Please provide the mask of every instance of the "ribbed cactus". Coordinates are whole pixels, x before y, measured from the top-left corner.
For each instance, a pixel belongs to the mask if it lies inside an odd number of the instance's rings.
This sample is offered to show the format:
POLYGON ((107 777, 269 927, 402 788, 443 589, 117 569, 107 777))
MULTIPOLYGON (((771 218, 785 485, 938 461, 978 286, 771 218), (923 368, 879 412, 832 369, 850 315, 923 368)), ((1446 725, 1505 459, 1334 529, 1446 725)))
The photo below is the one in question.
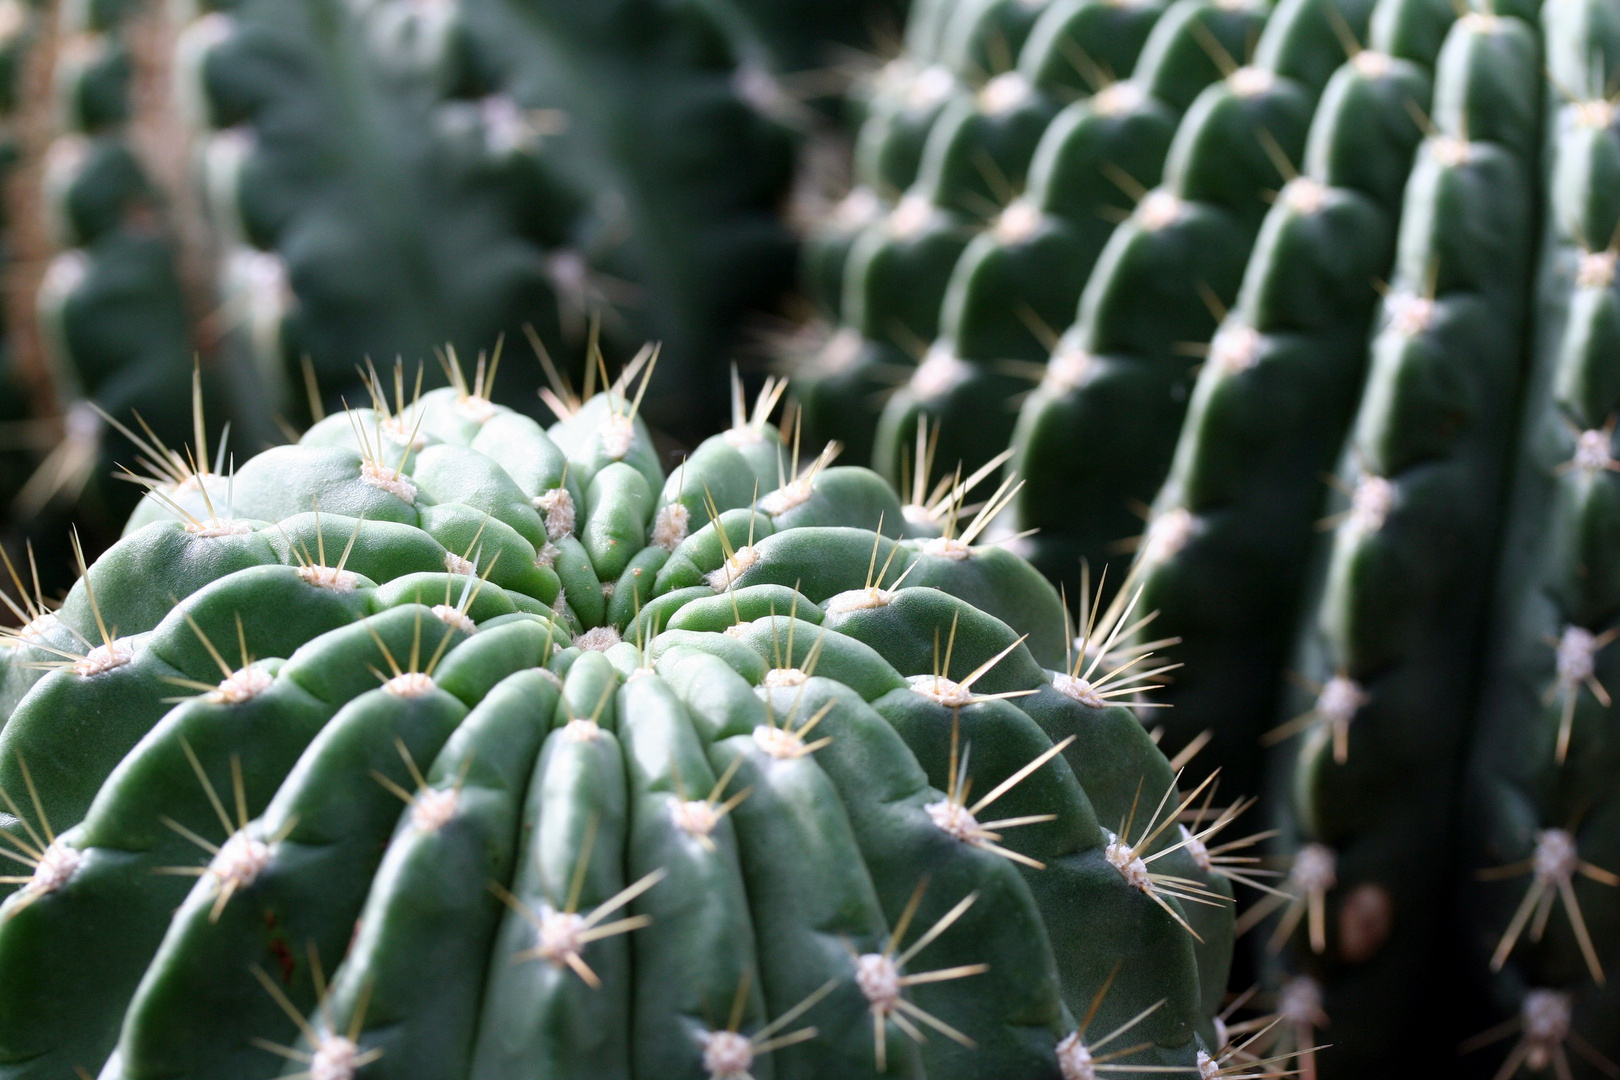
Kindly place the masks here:
MULTIPOLYGON (((877 394, 903 373, 912 383, 886 408, 876 460, 898 476, 920 412, 946 420, 944 454, 975 468, 1004 445, 1014 413, 974 411, 986 396, 1006 398, 1028 383, 1014 363, 1046 356, 1045 328, 1067 324, 1086 275, 1136 185, 1156 182, 1176 120, 1200 89, 1219 74, 1216 56, 1239 52, 1260 21, 1258 9, 1241 4, 1112 5, 1078 0, 1045 6, 1010 70, 1011 55, 990 70, 947 66, 947 57, 974 54, 958 44, 936 59, 914 53, 893 63, 880 80, 856 150, 856 186, 825 235, 811 239, 810 251, 829 309, 845 320, 795 384, 812 432, 845 440, 857 454, 869 447, 877 394), (1019 138, 989 139, 1017 120, 1019 138), (980 89, 950 91, 959 78, 980 89), (868 220, 887 199, 888 212, 868 220), (1134 75, 1116 84, 1114 72, 1134 75)), ((988 34, 972 5, 961 5, 947 27, 959 39, 970 28, 988 34)), ((1041 6, 1006 3, 1005 8, 1028 13, 1041 6)))
POLYGON ((1130 712, 1099 697, 1096 671, 1069 666, 1058 594, 1022 560, 955 535, 903 541, 899 498, 867 470, 794 460, 762 406, 701 446, 666 479, 637 411, 653 363, 647 353, 609 388, 582 401, 556 393, 564 417, 550 431, 470 390, 391 394, 239 466, 203 514, 154 493, 175 515, 135 530, 87 568, 65 603, 5 642, 8 697, 0 747, 6 852, 20 866, 0 913, 0 1059, 3 1076, 301 1076, 854 1077, 1076 1078, 1127 1067, 1224 1076, 1246 1059, 1219 1043, 1216 1021, 1231 950, 1230 890, 1208 848, 1231 816, 1181 818, 1193 800, 1130 712))
MULTIPOLYGON (((451 346, 469 356, 532 328, 560 361, 578 368, 594 317, 610 352, 628 354, 645 338, 663 341, 666 376, 645 406, 651 416, 695 434, 713 430, 722 416, 702 413, 722 396, 726 351, 745 346, 740 313, 769 307, 792 278, 792 245, 780 211, 791 181, 795 131, 817 123, 801 92, 783 82, 794 70, 837 62, 833 38, 857 45, 892 16, 891 0, 847 0, 795 16, 764 5, 623 0, 589 6, 470 0, 424 6, 400 0, 292 5, 239 1, 180 6, 97 0, 0 13, 0 110, 10 110, 12 81, 33 42, 35 67, 49 65, 51 93, 22 101, 45 177, 42 207, 56 253, 38 289, 40 348, 23 334, 18 383, 59 414, 22 430, 39 466, 18 507, 25 517, 90 485, 79 516, 102 527, 126 514, 136 492, 101 482, 115 461, 132 466, 137 450, 97 416, 94 406, 137 430, 132 410, 171 443, 191 431, 187 378, 200 357, 214 417, 234 420, 240 446, 277 441, 276 416, 300 420, 312 381, 331 407, 364 395, 354 369, 366 360, 427 362, 429 387, 441 383, 433 352, 451 346)), ((510 364, 500 397, 535 412, 539 368, 510 364)), ((12 288, 31 292, 39 275, 27 268, 12 288)))
POLYGON ((1168 724, 1167 746, 1177 750, 1207 730, 1212 732, 1211 753, 1236 791, 1259 790, 1257 739, 1271 728, 1322 498, 1321 475, 1335 466, 1363 379, 1378 283, 1389 275, 1403 190, 1422 131, 1417 119, 1429 105, 1431 70, 1440 38, 1433 28, 1453 14, 1430 0, 1387 0, 1375 10, 1372 40, 1330 78, 1307 139, 1303 171, 1288 180, 1264 220, 1236 303, 1209 342, 1168 476, 1157 497, 1131 572, 1142 591, 1139 607, 1158 616, 1141 634, 1182 639, 1177 658, 1185 664, 1161 699, 1173 708, 1155 718, 1168 724))
POLYGON ((1620 853, 1611 837, 1617 763, 1612 746, 1615 615, 1614 424, 1620 339, 1616 337, 1615 240, 1620 211, 1613 179, 1620 157, 1612 95, 1614 71, 1620 70, 1620 13, 1607 3, 1548 4, 1541 13, 1548 81, 1545 237, 1537 286, 1545 318, 1537 327, 1515 479, 1499 575, 1499 606, 1459 835, 1466 853, 1465 954, 1489 995, 1490 1019, 1519 1020, 1518 1026, 1484 1031, 1469 1049, 1510 1055, 1532 1067, 1594 1071, 1620 1056, 1620 1024, 1614 992, 1620 853))
MULTIPOLYGON (((1620 70, 1620 21, 1611 3, 1495 4, 1464 11, 1440 0, 1381 0, 1375 8, 1286 1, 1271 11, 1252 63, 1205 90, 1176 127, 1160 180, 1097 254, 1040 268, 1001 237, 1006 213, 966 243, 935 315, 934 349, 892 398, 878 433, 877 467, 911 479, 909 519, 934 521, 936 463, 962 461, 975 484, 1007 462, 988 530, 1069 588, 1085 629, 1075 645, 1119 664, 1150 648, 1181 668, 1137 661, 1142 686, 1168 677, 1140 714, 1173 752, 1207 743, 1228 789, 1260 795, 1279 830, 1277 878, 1238 925, 1257 928, 1266 985, 1253 1000, 1280 1015, 1265 1041, 1310 1052, 1302 1068, 1325 1077, 1453 1072, 1459 1042, 1479 1075, 1613 1075, 1617 1016, 1603 974, 1613 966, 1620 858, 1606 847, 1613 628, 1606 546, 1619 340, 1614 337, 1616 70, 1620 70), (1043 309, 1075 268, 1084 281, 1076 324, 1040 349, 1031 345, 1053 322, 1043 309), (1196 221, 1227 230, 1170 256, 1154 239, 1196 221), (1046 358, 1042 383, 1019 403, 1010 376, 1046 358), (1012 407, 1021 411, 1010 445, 998 430, 1012 407), (987 329, 987 348, 963 344, 967 327, 987 329)), ((829 385, 846 395, 869 355, 848 333, 795 379, 812 417, 829 385)), ((881 111, 881 84, 866 131, 909 139, 939 123, 920 109, 881 111)), ((1027 201, 1051 198, 1057 122, 1032 160, 1027 201)), ((839 222, 825 226, 806 287, 823 294, 839 249, 839 222)), ((1065 215, 1047 206, 1025 215, 1030 252, 1051 240, 1065 215)), ((1146 135, 1088 163, 1090 170, 1123 180, 1124 156, 1152 148, 1146 135)), ((1169 37, 1176 6, 1158 19, 1131 83, 1169 37)), ((876 394, 892 371, 873 363, 862 393, 876 394)), ((1059 115, 1096 111, 1101 93, 1059 115)), ((916 68, 935 59, 911 38, 916 68)))
MULTIPOLYGON (((1458 760, 1478 697, 1479 654, 1509 453, 1530 304, 1542 81, 1537 30, 1519 16, 1470 13, 1449 31, 1437 61, 1431 133, 1421 146, 1406 188, 1396 264, 1359 409, 1341 463, 1326 565, 1293 666, 1301 684, 1285 697, 1290 729, 1304 731, 1279 749, 1275 812, 1285 823, 1284 843, 1295 848, 1293 924, 1299 925, 1295 960, 1327 985, 1323 1005, 1334 1039, 1343 1039, 1336 1069, 1370 1068, 1433 1027, 1444 978, 1458 760)), ((1424 1050, 1437 1065, 1453 1052, 1430 1043, 1424 1050)))
POLYGON ((1049 573, 1072 581, 1083 558, 1100 566, 1121 539, 1139 529, 1132 503, 1149 501, 1166 475, 1191 388, 1191 344, 1208 341, 1221 305, 1232 303, 1267 207, 1263 193, 1280 189, 1301 153, 1315 102, 1328 78, 1344 58, 1343 33, 1363 34, 1371 4, 1289 0, 1269 16, 1252 64, 1236 69, 1197 98, 1176 132, 1160 188, 1142 194, 1132 217, 1113 233, 1081 297, 1078 319, 1057 342, 1043 378, 1017 418, 1012 467, 1028 482, 1013 507, 1018 529, 1041 529, 1029 542, 1031 557, 1049 573))

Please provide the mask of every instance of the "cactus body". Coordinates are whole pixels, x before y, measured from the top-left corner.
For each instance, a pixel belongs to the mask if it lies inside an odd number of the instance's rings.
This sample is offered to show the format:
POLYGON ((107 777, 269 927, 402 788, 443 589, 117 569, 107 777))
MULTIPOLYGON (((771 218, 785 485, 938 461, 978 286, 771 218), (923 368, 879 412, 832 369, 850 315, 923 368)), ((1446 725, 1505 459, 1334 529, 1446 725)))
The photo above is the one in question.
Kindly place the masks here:
MULTIPOLYGON (((1603 990, 1616 936, 1612 871, 1620 862, 1611 840, 1613 756, 1602 733, 1613 720, 1606 689, 1615 669, 1608 645, 1614 610, 1611 417, 1616 407, 1613 254, 1604 246, 1618 214, 1610 178, 1620 158, 1610 107, 1596 98, 1593 80, 1620 60, 1620 22, 1605 4, 1547 5, 1541 14, 1548 70, 1545 238, 1539 274, 1540 313, 1501 564, 1489 671, 1483 686, 1460 831, 1470 877, 1464 879, 1467 959, 1489 997, 1481 1022, 1544 1010, 1552 1024, 1540 1044, 1549 1055, 1565 1054, 1580 1039, 1611 1060, 1618 1051, 1613 993, 1603 990), (1518 913, 1527 906, 1549 906, 1546 915, 1518 913)), ((1499 1058, 1531 1043, 1498 1039, 1489 1049, 1499 1058)))
POLYGON ((1141 638, 1179 637, 1182 669, 1166 692, 1167 749, 1178 749, 1207 729, 1216 733, 1210 751, 1237 792, 1258 791, 1260 761, 1252 749, 1272 722, 1324 490, 1320 477, 1335 466, 1363 381, 1368 331, 1376 308, 1375 282, 1388 276, 1407 171, 1422 133, 1411 108, 1427 109, 1433 56, 1398 57, 1388 51, 1408 24, 1433 17, 1427 1, 1401 2, 1376 27, 1369 51, 1360 52, 1331 78, 1314 118, 1301 175, 1283 188, 1262 227, 1236 303, 1209 344, 1167 480, 1158 494, 1133 571, 1142 591, 1140 609, 1159 614, 1141 638))
POLYGON ((1190 388, 1184 342, 1208 340, 1215 318, 1205 298, 1231 303, 1265 211, 1261 191, 1276 186, 1279 178, 1268 148, 1297 159, 1317 96, 1344 52, 1333 30, 1335 16, 1360 33, 1371 6, 1313 4, 1288 2, 1269 18, 1252 66, 1239 69, 1202 93, 1182 121, 1170 151, 1162 186, 1142 198, 1132 218, 1114 232, 1081 296, 1078 319, 1056 346, 1042 382, 1025 402, 1018 419, 1012 467, 1028 481, 1013 508, 1019 529, 1041 528, 1026 550, 1047 573, 1076 581, 1082 557, 1097 567, 1106 562, 1111 546, 1134 532, 1130 500, 1147 501, 1166 475, 1190 388))
POLYGON ((1449 31, 1436 68, 1433 118, 1438 131, 1423 143, 1406 190, 1395 271, 1382 325, 1372 343, 1367 385, 1340 465, 1339 484, 1356 497, 1335 499, 1335 510, 1349 510, 1327 539, 1326 567, 1294 665, 1306 684, 1286 695, 1283 718, 1303 717, 1304 733, 1281 749, 1288 765, 1277 777, 1289 843, 1317 868, 1307 889, 1327 902, 1295 935, 1295 961, 1326 985, 1322 1009, 1346 1048, 1335 1060, 1349 1074, 1399 1047, 1416 1046, 1434 996, 1423 974, 1439 968, 1448 882, 1444 863, 1454 839, 1449 804, 1472 708, 1486 592, 1479 586, 1493 566, 1495 533, 1529 308, 1541 86, 1538 33, 1517 17, 1469 15, 1449 31))
POLYGON ((58 671, 24 669, 25 645, 8 645, 5 673, 16 693, 0 736, 11 848, 38 866, 8 888, 0 929, 0 1072, 9 1077, 53 1076, 77 1066, 111 1077, 228 1076, 328 1066, 361 1076, 1066 1077, 1092 1037, 1131 1020, 1132 1063, 1187 1069, 1217 1050, 1212 1022, 1231 949, 1230 891, 1185 845, 1169 811, 1132 810, 1140 789, 1176 799, 1170 768, 1126 709, 1088 704, 1062 673, 1062 614, 1055 592, 1026 563, 946 536, 901 540, 899 500, 874 473, 791 462, 763 416, 713 438, 666 482, 625 380, 575 407, 549 431, 478 396, 437 390, 395 415, 364 410, 241 465, 216 517, 149 522, 103 554, 34 640, 68 653, 58 671), (103 644, 78 657, 68 629, 99 636, 103 644), (199 693, 171 705, 176 684, 199 693))

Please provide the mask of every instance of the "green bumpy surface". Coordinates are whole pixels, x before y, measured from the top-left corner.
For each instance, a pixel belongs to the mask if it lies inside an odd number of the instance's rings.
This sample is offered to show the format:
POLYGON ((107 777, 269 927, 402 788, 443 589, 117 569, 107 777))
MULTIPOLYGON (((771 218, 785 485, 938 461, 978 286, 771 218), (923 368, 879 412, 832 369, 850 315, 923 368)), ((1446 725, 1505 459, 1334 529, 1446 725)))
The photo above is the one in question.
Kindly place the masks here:
POLYGON ((1128 709, 1086 705, 1088 688, 1066 675, 1058 595, 1021 559, 949 538, 900 540, 900 501, 876 475, 857 468, 793 468, 769 424, 742 424, 704 443, 667 479, 622 387, 590 399, 549 430, 476 396, 436 390, 394 417, 367 410, 332 419, 207 486, 168 493, 190 516, 145 523, 92 564, 59 611, 31 623, 0 666, 0 829, 19 871, 0 910, 0 1077, 143 1077, 711 1077, 1075 1078, 1093 1041, 1126 1022, 1130 1064, 1195 1070, 1213 1051, 1233 932, 1228 887, 1173 819, 1176 778, 1128 709))
MULTIPOLYGON (((1609 3, 1546 4, 1541 24, 1548 75, 1544 208, 1546 229, 1539 276, 1545 322, 1538 328, 1503 549, 1490 662, 1483 688, 1463 810, 1462 838, 1470 877, 1464 887, 1470 971, 1487 993, 1492 1020, 1545 1013, 1592 1047, 1612 1061, 1620 1054, 1620 1001, 1612 984, 1620 932, 1613 874, 1620 869, 1613 689, 1620 680, 1620 652, 1612 645, 1620 598, 1615 553, 1620 550, 1613 421, 1620 399, 1615 358, 1620 355, 1620 301, 1615 286, 1613 237, 1619 216, 1620 139, 1603 85, 1620 66, 1620 15, 1609 3)), ((1577 1069, 1587 1067, 1578 1049, 1571 1057, 1577 1069)))
POLYGON ((1142 611, 1159 613, 1143 638, 1179 637, 1177 656, 1185 665, 1164 693, 1167 752, 1175 752, 1208 729, 1211 756, 1235 791, 1258 792, 1261 757, 1254 748, 1273 721, 1281 676, 1295 628, 1297 605, 1326 490, 1320 478, 1335 465, 1365 374, 1368 331, 1379 299, 1374 284, 1390 274, 1402 193, 1422 131, 1411 110, 1428 108, 1433 64, 1441 36, 1431 30, 1455 17, 1448 7, 1429 0, 1386 0, 1375 11, 1370 44, 1330 78, 1310 127, 1302 174, 1284 187, 1263 222, 1236 303, 1214 335, 1194 388, 1169 474, 1157 497, 1134 567, 1142 611))
POLYGON ((1167 154, 1162 184, 1142 196, 1133 215, 1113 232, 1082 292, 1073 322, 1054 345, 1041 382, 1023 402, 1014 430, 1011 468, 1028 481, 1012 508, 1017 530, 1041 529, 1022 549, 1051 577, 1077 585, 1082 559, 1100 568, 1141 525, 1132 509, 1151 500, 1168 473, 1192 388, 1193 351, 1187 343, 1209 341, 1219 314, 1234 301, 1267 210, 1266 194, 1279 188, 1301 156, 1318 97, 1345 55, 1340 33, 1364 34, 1372 4, 1321 0, 1283 0, 1268 17, 1251 62, 1203 90, 1183 116, 1167 154))
POLYGON ((1275 813, 1293 859, 1289 888, 1295 895, 1292 965, 1322 983, 1326 1036, 1338 1045, 1323 1076, 1362 1076, 1396 1053, 1415 1052, 1414 1067, 1451 1068, 1452 1050, 1432 1037, 1435 1023, 1452 1023, 1448 947, 1449 868, 1456 841, 1451 807, 1480 674, 1479 655, 1506 473, 1529 309, 1542 86, 1539 34, 1523 17, 1474 13, 1456 19, 1439 53, 1434 77, 1433 133, 1422 143, 1406 187, 1393 279, 1369 356, 1369 373, 1339 466, 1332 532, 1323 541, 1322 573, 1305 609, 1307 622, 1292 665, 1299 682, 1286 693, 1279 719, 1299 732, 1274 757, 1275 813), (1318 914, 1300 919, 1308 895, 1318 914))

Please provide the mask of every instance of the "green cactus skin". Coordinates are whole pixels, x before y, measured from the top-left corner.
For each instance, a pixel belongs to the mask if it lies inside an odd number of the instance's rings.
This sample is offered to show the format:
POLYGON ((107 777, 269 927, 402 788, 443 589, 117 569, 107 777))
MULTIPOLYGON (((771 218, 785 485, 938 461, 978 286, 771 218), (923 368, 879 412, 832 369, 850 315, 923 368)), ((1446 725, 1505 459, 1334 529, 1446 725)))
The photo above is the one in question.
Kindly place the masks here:
POLYGON ((1131 22, 1094 29, 1074 16, 1058 26, 1076 46, 1050 43, 1055 35, 1039 33, 1052 17, 1049 11, 1027 45, 1022 69, 1045 71, 1059 54, 1072 75, 1077 55, 1089 58, 1088 72, 1097 92, 1071 104, 1048 125, 1032 158, 1027 193, 1009 202, 1002 192, 1000 213, 958 258, 943 297, 939 335, 908 383, 887 401, 878 431, 873 466, 893 478, 903 475, 919 417, 928 417, 942 428, 936 453, 973 471, 1005 447, 1017 416, 1011 408, 987 414, 984 400, 1012 398, 1029 383, 1017 366, 1045 363, 1059 329, 1071 321, 1081 290, 1117 219, 1129 215, 1130 196, 1121 187, 1157 185, 1176 123, 1199 89, 1221 76, 1212 54, 1242 52, 1265 16, 1261 7, 1193 2, 1170 8, 1124 9, 1095 3, 1079 9, 1093 21, 1132 15, 1131 22), (1125 85, 1102 84, 1108 71, 1123 70, 1135 59, 1136 74, 1125 85), (1100 40, 1140 44, 1140 52, 1114 46, 1110 55, 1098 54, 1100 40))
POLYGON ((1024 402, 1013 437, 1012 469, 1027 481, 1013 506, 1017 529, 1042 529, 1019 549, 1052 578, 1077 585, 1082 559, 1100 569, 1121 540, 1137 531, 1131 502, 1151 499, 1167 473, 1190 387, 1187 341, 1208 341, 1216 319, 1206 297, 1231 304, 1266 210, 1263 192, 1278 187, 1279 176, 1268 146, 1298 160, 1318 95, 1344 55, 1335 20, 1363 35, 1370 5, 1302 1, 1283 3, 1269 18, 1252 63, 1202 92, 1180 123, 1166 163, 1164 183, 1139 201, 1134 215, 1113 233, 1080 297, 1078 318, 1059 341, 1042 382, 1024 402))
POLYGON ((860 132, 856 163, 856 190, 841 207, 826 235, 812 241, 811 278, 837 287, 839 300, 822 306, 835 310, 843 322, 794 386, 813 440, 837 438, 861 461, 870 458, 877 396, 915 365, 918 353, 939 333, 941 306, 953 269, 972 235, 986 227, 1022 187, 1038 143, 1064 103, 1091 93, 1084 58, 1106 70, 1129 70, 1162 6, 1156 3, 1041 2, 1000 1, 958 4, 949 17, 940 60, 929 66, 927 54, 905 57, 879 82, 873 113, 860 132))
MULTIPOLYGON (((1566 1053, 1578 1072, 1590 1064, 1574 1045, 1578 1037, 1612 1061, 1620 1052, 1615 995, 1602 984, 1612 971, 1617 931, 1612 876, 1620 857, 1612 838, 1614 755, 1605 732, 1615 712, 1597 692, 1615 682, 1616 651, 1608 647, 1615 611, 1612 417, 1620 403, 1613 377, 1620 343, 1616 336, 1613 237, 1620 211, 1613 182, 1620 156, 1606 84, 1620 64, 1620 22, 1610 4, 1548 4, 1541 10, 1547 69, 1546 229, 1539 280, 1539 323, 1501 562, 1491 655, 1472 750, 1462 830, 1470 876, 1463 879, 1469 960, 1490 1001, 1477 1026, 1541 1009, 1572 1033, 1547 1037, 1542 1050, 1566 1053), (1515 917, 1534 889, 1535 896, 1559 892, 1543 936, 1515 917), (1535 858, 1520 874, 1512 863, 1535 858)), ((1484 1054, 1499 1059, 1532 1044, 1528 1038, 1496 1040, 1484 1054)))
MULTIPOLYGON (((1177 799, 1171 768, 1126 708, 1089 705, 1084 683, 1058 671, 1065 645, 1058 596, 1034 570, 1004 552, 946 537, 900 540, 900 501, 872 472, 789 463, 765 408, 705 444, 666 481, 635 407, 634 370, 608 391, 577 404, 549 431, 475 394, 440 389, 401 409, 357 412, 239 466, 215 517, 150 522, 113 545, 33 637, 70 655, 20 695, 0 732, 5 845, 35 863, 0 904, 0 1076, 53 1077, 80 1067, 108 1078, 238 1076, 347 1063, 335 1075, 487 1078, 541 1075, 800 1078, 877 1076, 1043 1078, 1072 1075, 1086 1042, 1130 1020, 1131 1063, 1187 1070, 1212 1057, 1232 937, 1229 887, 1164 807, 1137 806, 1146 791, 1177 799), (594 595, 580 596, 563 559, 572 546, 594 595), (896 970, 926 976, 898 986, 908 1004, 891 1017, 896 970), (108 637, 81 657, 68 628, 93 640, 108 637), (693 529, 696 492, 713 522, 693 529)), ((35 653, 7 641, 6 677, 35 653)))
POLYGON ((1397 1051, 1453 1069, 1452 1049, 1431 1035, 1451 1022, 1446 990, 1447 867, 1456 842, 1450 808, 1475 689, 1490 571, 1526 331, 1535 227, 1536 156, 1541 107, 1540 47, 1537 31, 1516 16, 1474 14, 1458 19, 1438 56, 1432 117, 1437 130, 1421 147, 1406 190, 1388 310, 1371 347, 1369 376, 1339 469, 1339 484, 1356 495, 1333 500, 1346 514, 1326 541, 1322 584, 1306 606, 1308 625, 1292 666, 1306 685, 1286 693, 1281 717, 1307 729, 1277 752, 1276 805, 1285 847, 1294 851, 1293 962, 1321 985, 1322 1036, 1340 1047, 1319 1061, 1323 1077, 1361 1075, 1397 1051), (1319 914, 1300 922, 1308 893, 1319 914))
MULTIPOLYGON (((1320 477, 1336 464, 1363 379, 1368 332, 1378 301, 1374 282, 1388 278, 1403 190, 1421 132, 1411 109, 1428 110, 1433 56, 1397 57, 1387 51, 1392 42, 1376 37, 1330 79, 1312 123, 1302 175, 1284 187, 1262 226, 1235 305, 1214 337, 1194 389, 1169 475, 1158 496, 1133 568, 1141 613, 1158 612, 1140 639, 1179 637, 1176 659, 1185 665, 1164 693, 1167 752, 1175 752, 1208 729, 1214 732, 1209 751, 1233 791, 1258 792, 1261 760, 1253 749, 1273 718, 1324 490, 1320 477)), ((1429 0, 1385 0, 1394 13, 1371 25, 1386 34, 1435 17, 1429 0)))

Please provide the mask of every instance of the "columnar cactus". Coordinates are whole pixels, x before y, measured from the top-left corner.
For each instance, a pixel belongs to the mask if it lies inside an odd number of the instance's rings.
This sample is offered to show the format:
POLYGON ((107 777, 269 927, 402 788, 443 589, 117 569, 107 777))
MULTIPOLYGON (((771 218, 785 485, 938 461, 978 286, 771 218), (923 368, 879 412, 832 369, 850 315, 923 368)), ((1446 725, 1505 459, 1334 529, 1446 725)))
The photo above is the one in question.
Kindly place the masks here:
POLYGON ((1294 857, 1295 915, 1294 963, 1324 985, 1325 1039, 1336 1043, 1334 1074, 1356 1075, 1400 1049, 1419 1047, 1437 1064, 1452 1057, 1427 1034, 1444 1019, 1450 854, 1456 841, 1451 810, 1461 749, 1477 698, 1478 658, 1508 453, 1530 306, 1542 83, 1539 35, 1515 14, 1472 12, 1456 20, 1438 56, 1430 134, 1421 145, 1406 188, 1396 260, 1360 406, 1340 463, 1325 567, 1293 665, 1299 679, 1284 704, 1294 736, 1279 749, 1275 812, 1294 857))
POLYGON ((1432 67, 1441 38, 1433 26, 1453 15, 1425 0, 1385 0, 1374 12, 1371 41, 1331 78, 1311 126, 1302 172, 1284 185, 1263 224, 1236 303, 1210 341, 1166 482, 1155 500, 1132 572, 1143 589, 1140 609, 1158 616, 1141 634, 1181 638, 1176 658, 1184 664, 1159 699, 1174 707, 1156 718, 1168 724, 1167 748, 1176 751, 1207 730, 1213 733, 1210 751, 1238 792, 1259 790, 1257 741, 1272 724, 1323 493, 1321 475, 1334 467, 1362 385, 1377 284, 1389 275, 1403 190, 1422 131, 1416 118, 1429 106, 1432 67))
MULTIPOLYGON (((812 433, 844 440, 858 454, 868 453, 877 393, 896 382, 892 372, 922 360, 913 382, 935 415, 948 414, 946 454, 970 445, 969 470, 992 455, 978 449, 1006 436, 1011 412, 958 425, 927 379, 955 359, 980 362, 983 373, 961 400, 1012 394, 1022 376, 995 361, 1034 361, 1045 326, 1064 326, 1115 217, 1128 212, 1127 186, 1156 183, 1175 122, 1199 90, 1221 72, 1213 54, 1241 53, 1262 12, 1252 5, 1206 2, 1119 5, 1072 0, 1048 5, 1004 4, 1009 11, 1040 12, 1010 70, 1010 51, 997 67, 961 69, 974 52, 958 41, 986 25, 975 5, 941 6, 954 12, 937 54, 914 32, 910 51, 881 74, 857 149, 855 188, 810 247, 824 308, 845 320, 795 382, 812 433), (1020 139, 988 143, 974 135, 1005 113, 1025 129, 1020 139), (979 90, 950 91, 960 78, 979 90), (1114 83, 1114 73, 1135 72, 1126 82, 1114 83), (939 336, 933 352, 915 355, 939 336)), ((892 404, 878 460, 895 473, 913 432, 915 407, 892 404)), ((962 378, 945 378, 944 390, 961 391, 962 378)))
POLYGON ((1491 1015, 1480 1019, 1482 1032, 1496 1019, 1523 1019, 1518 1035, 1475 1039, 1476 1048, 1583 1070, 1620 1056, 1612 978, 1616 951, 1616 900, 1620 855, 1610 837, 1616 764, 1608 731, 1613 723, 1615 583, 1612 564, 1617 534, 1610 506, 1616 484, 1613 440, 1616 392, 1615 281, 1617 207, 1611 178, 1620 160, 1611 83, 1620 61, 1620 22, 1612 5, 1589 2, 1547 5, 1541 14, 1548 76, 1545 238, 1538 285, 1548 317, 1538 328, 1499 580, 1499 604, 1488 678, 1484 684, 1461 835, 1467 850, 1467 945, 1473 973, 1487 972, 1491 1015))
POLYGON ((1166 475, 1191 387, 1189 343, 1208 341, 1221 307, 1233 301, 1267 207, 1263 194, 1282 186, 1300 155, 1317 97, 1345 54, 1341 31, 1363 35, 1371 4, 1285 0, 1269 18, 1251 64, 1236 68, 1198 97, 1177 130, 1160 187, 1142 194, 1134 213, 1111 237, 1081 297, 1078 318, 1055 345, 1041 383, 1024 403, 1013 438, 1013 468, 1028 481, 1012 507, 1017 529, 1041 529, 1026 543, 1030 558, 1050 574, 1073 581, 1082 559, 1099 566, 1139 527, 1131 501, 1148 502, 1166 475))
POLYGON ((1129 711, 1098 696, 1094 670, 1068 666, 1058 594, 1025 562, 953 535, 903 541, 900 500, 870 471, 795 461, 762 408, 702 445, 666 479, 637 411, 653 363, 647 355, 610 387, 582 401, 556 391, 564 416, 548 431, 467 387, 401 400, 378 385, 374 406, 334 417, 193 493, 148 495, 174 515, 140 527, 88 567, 63 606, 8 637, 0 773, 5 851, 19 867, 0 912, 0 1066, 9 1077, 255 1076, 484 1076, 1084 1078, 1125 1066, 1218 1077, 1239 1059, 1216 1035, 1231 940, 1230 889, 1206 849, 1231 817, 1181 819, 1194 800, 1129 711))

